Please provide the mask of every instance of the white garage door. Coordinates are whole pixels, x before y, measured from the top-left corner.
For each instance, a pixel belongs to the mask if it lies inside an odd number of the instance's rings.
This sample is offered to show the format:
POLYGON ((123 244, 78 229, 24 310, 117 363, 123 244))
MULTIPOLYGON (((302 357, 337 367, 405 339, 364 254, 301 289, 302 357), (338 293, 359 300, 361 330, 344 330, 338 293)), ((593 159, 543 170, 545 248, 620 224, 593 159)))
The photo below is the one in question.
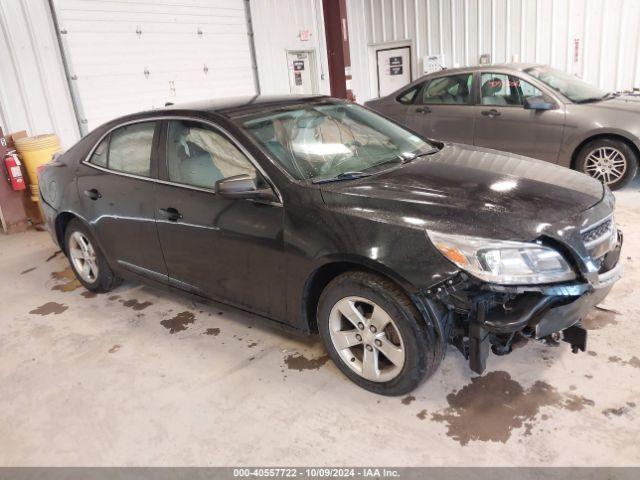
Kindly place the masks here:
POLYGON ((53 0, 75 99, 84 133, 117 116, 142 110, 161 107, 167 102, 179 103, 189 101, 255 93, 244 5, 244 0, 53 0))

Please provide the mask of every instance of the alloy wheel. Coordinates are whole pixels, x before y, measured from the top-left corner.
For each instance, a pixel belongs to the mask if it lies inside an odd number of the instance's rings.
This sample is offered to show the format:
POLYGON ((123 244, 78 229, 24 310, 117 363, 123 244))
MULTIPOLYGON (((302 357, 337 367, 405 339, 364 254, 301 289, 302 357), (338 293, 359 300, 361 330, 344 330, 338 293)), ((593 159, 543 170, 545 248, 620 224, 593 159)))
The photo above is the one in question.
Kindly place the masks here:
POLYGON ((98 269, 96 255, 94 248, 86 236, 81 231, 76 231, 69 237, 69 256, 74 268, 78 274, 86 283, 94 283, 98 277, 98 269))
POLYGON ((371 300, 355 296, 349 296, 338 301, 333 307, 329 316, 329 332, 334 347, 346 365, 363 378, 376 382, 387 382, 399 375, 402 370, 405 360, 405 349, 399 330, 391 316, 381 307, 371 300))
POLYGON ((607 146, 605 147, 599 147, 593 150, 587 155, 584 166, 585 172, 589 175, 605 184, 610 185, 620 180, 626 172, 627 168, 627 160, 623 153, 619 150, 612 147, 607 146))

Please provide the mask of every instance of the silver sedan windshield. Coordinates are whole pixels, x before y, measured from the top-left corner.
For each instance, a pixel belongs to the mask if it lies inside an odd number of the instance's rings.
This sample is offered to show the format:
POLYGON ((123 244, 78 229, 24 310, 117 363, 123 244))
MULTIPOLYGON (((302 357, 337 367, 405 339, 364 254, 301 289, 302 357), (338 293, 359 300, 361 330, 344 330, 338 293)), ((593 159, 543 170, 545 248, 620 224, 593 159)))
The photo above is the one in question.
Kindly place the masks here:
POLYGON ((570 74, 555 69, 544 67, 534 67, 525 71, 530 75, 538 79, 553 89, 576 103, 584 103, 602 100, 607 96, 606 92, 570 74))

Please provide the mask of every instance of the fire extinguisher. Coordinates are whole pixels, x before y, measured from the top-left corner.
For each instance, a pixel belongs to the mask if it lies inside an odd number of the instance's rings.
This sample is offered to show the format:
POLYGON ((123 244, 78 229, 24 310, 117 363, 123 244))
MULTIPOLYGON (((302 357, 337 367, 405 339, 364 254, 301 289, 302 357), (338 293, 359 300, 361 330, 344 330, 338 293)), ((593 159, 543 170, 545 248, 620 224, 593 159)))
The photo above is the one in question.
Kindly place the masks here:
POLYGON ((13 190, 16 191, 24 190, 26 187, 21 167, 21 163, 15 150, 7 152, 4 158, 4 164, 7 174, 7 179, 11 185, 13 190))

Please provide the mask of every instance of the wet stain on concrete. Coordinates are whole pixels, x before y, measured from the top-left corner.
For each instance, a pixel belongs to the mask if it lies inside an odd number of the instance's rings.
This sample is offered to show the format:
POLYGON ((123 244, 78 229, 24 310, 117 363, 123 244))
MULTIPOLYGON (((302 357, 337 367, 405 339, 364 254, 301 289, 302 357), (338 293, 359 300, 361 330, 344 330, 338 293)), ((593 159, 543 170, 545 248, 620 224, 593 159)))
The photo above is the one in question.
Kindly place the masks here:
POLYGON ((299 353, 295 353, 287 356, 284 361, 288 368, 288 369, 301 371, 306 370, 317 370, 325 364, 329 359, 329 355, 322 355, 321 357, 315 358, 310 359, 299 353))
POLYGON ((70 266, 61 271, 51 273, 51 278, 55 280, 60 283, 51 288, 54 290, 65 292, 70 292, 82 287, 82 285, 76 277, 70 266))
POLYGON ((89 299, 97 297, 97 294, 88 290, 81 292, 81 296, 87 299, 89 299))
POLYGON ((608 408, 602 411, 603 415, 604 415, 610 418, 613 416, 622 417, 620 416, 626 415, 630 413, 630 409, 625 406, 621 406, 623 407, 615 408, 608 408))
POLYGON ((401 400, 402 404, 407 405, 411 404, 414 400, 415 402, 415 397, 411 395, 408 395, 401 400))
POLYGON ((46 262, 48 262, 52 260, 58 256, 58 255, 62 253, 61 249, 60 251, 59 249, 58 251, 56 251, 50 256, 46 259, 46 262))
POLYGON ((122 304, 126 307, 131 308, 134 310, 139 311, 144 309, 152 305, 152 303, 148 301, 141 302, 136 299, 129 299, 131 300, 122 301, 122 304))
POLYGON ((426 409, 422 409, 416 416, 421 420, 425 420, 427 417, 428 412, 427 411, 426 409))
POLYGON ((51 314, 60 314, 67 310, 69 306, 55 302, 48 302, 44 304, 29 312, 31 314, 36 314, 44 316, 51 314))
POLYGON ((582 326, 588 330, 596 330, 611 325, 615 325, 618 323, 615 317, 620 314, 613 310, 605 309, 601 307, 594 307, 586 317, 582 319, 582 326))
POLYGON ((113 295, 108 297, 108 300, 113 301, 117 300, 121 297, 118 295, 113 295))
POLYGON ((220 329, 218 328, 208 328, 203 334, 215 336, 218 336, 220 332, 220 329))
POLYGON ((187 325, 195 323, 195 316, 192 312, 184 311, 179 313, 170 319, 161 320, 160 324, 171 331, 168 333, 173 334, 187 329, 187 325))
POLYGON ((253 342, 249 344, 248 347, 248 348, 252 348, 258 345, 258 343, 257 342, 253 342))
POLYGON ((29 268, 21 272, 21 275, 23 275, 31 272, 35 270, 38 267, 33 267, 29 268))
POLYGON ((582 396, 573 394, 569 394, 563 404, 563 407, 568 410, 573 412, 583 410, 587 406, 594 406, 595 404, 593 400, 586 398, 582 396))
POLYGON ((594 351, 589 351, 587 352, 588 354, 589 355, 594 357, 597 356, 597 353, 594 351))
POLYGON ((112 354, 117 352, 121 347, 122 346, 115 344, 117 345, 112 346, 107 352, 112 354))
POLYGON ((626 404, 630 407, 634 408, 636 407, 636 403, 634 402, 626 402, 626 404))
POLYGON ((588 405, 593 405, 593 401, 574 394, 563 396, 552 386, 539 380, 526 390, 505 371, 495 371, 483 376, 471 379, 471 383, 447 396, 449 406, 442 411, 431 414, 432 420, 447 424, 447 435, 457 441, 463 446, 474 440, 506 443, 514 429, 524 428, 524 434, 528 436, 535 425, 536 417, 542 406, 554 406, 572 411, 580 410, 588 405))
POLYGON ((636 368, 640 368, 640 358, 639 358, 635 356, 631 357, 631 359, 627 361, 624 360, 618 356, 611 356, 607 358, 610 363, 616 363, 620 365, 626 366, 630 366, 636 368))

